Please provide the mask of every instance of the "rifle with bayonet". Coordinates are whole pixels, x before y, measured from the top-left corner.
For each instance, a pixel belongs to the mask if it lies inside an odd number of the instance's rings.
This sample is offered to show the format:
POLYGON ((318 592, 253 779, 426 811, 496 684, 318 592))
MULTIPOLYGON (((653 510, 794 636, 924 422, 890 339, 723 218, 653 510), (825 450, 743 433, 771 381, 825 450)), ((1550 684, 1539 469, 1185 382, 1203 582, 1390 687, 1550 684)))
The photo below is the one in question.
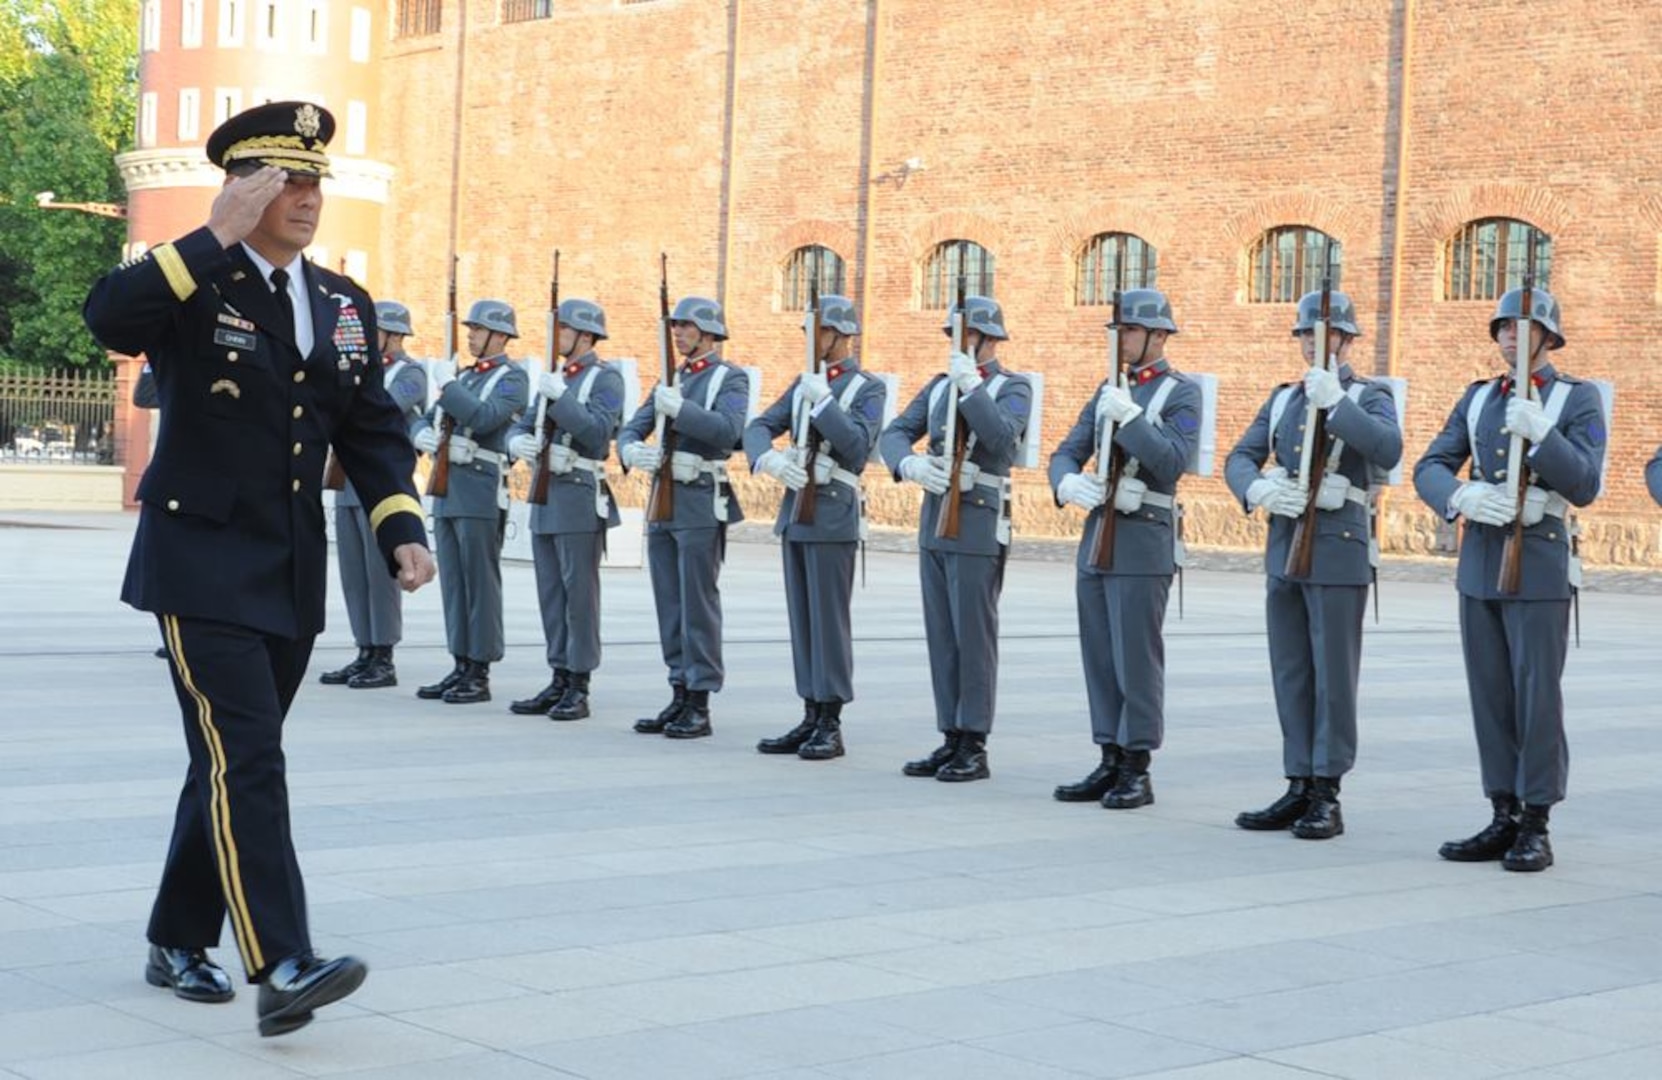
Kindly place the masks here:
MULTIPOLYGON (((427 494, 436 498, 447 497, 450 460, 448 450, 456 425, 454 418, 446 414, 440 406, 434 413, 439 427, 439 436, 430 473, 427 494)), ((447 305, 443 363, 455 364, 457 357, 457 266, 460 258, 453 255, 447 290, 447 305)))
MULTIPOLYGON (((646 521, 651 522, 668 522, 674 518, 674 496, 671 461, 678 440, 674 428, 666 425, 664 414, 658 411, 655 423, 655 439, 662 453, 660 466, 653 476, 647 503, 646 521)), ((667 253, 661 253, 660 310, 660 377, 662 385, 673 388, 678 380, 675 347, 671 325, 671 313, 667 280, 667 253)))
MULTIPOLYGON (((794 448, 808 478, 803 488, 795 493, 789 524, 811 525, 815 522, 818 486, 815 481, 818 456, 822 451, 820 434, 812 426, 811 407, 799 391, 797 405, 796 429, 793 433, 794 448)), ((818 294, 818 266, 816 257, 813 280, 809 283, 807 315, 805 321, 806 350, 805 373, 821 374, 819 299, 818 294)))
MULTIPOLYGON (((935 533, 937 539, 955 540, 959 537, 962 496, 960 488, 963 465, 967 452, 968 434, 967 425, 960 422, 958 412, 959 392, 948 376, 946 391, 946 414, 942 446, 945 453, 950 456, 949 481, 937 518, 935 533)), ((951 352, 955 355, 963 352, 967 317, 967 273, 966 269, 967 243, 961 241, 957 247, 958 262, 956 303, 950 320, 951 352)))
MULTIPOLYGON (((1531 482, 1528 458, 1530 443, 1515 429, 1511 434, 1506 457, 1510 464, 1507 476, 1507 493, 1514 505, 1514 518, 1504 542, 1497 589, 1503 594, 1512 595, 1520 591, 1524 540, 1523 510, 1531 482)), ((1536 244, 1532 240, 1527 251, 1527 260, 1518 318, 1515 322, 1516 334, 1511 395, 1533 400, 1531 370, 1533 355, 1533 297, 1536 268, 1536 244)))
MULTIPOLYGON (((530 502, 536 505, 547 505, 551 472, 550 451, 555 435, 555 423, 549 412, 554 402, 539 397, 537 404, 536 424, 539 448, 536 463, 536 472, 530 495, 530 502)), ((560 253, 556 248, 553 257, 547 330, 548 337, 547 354, 548 371, 552 374, 560 370, 561 360, 560 346, 561 326, 559 311, 559 265, 560 253)))
MULTIPOLYGON (((1301 446, 1298 471, 1298 490, 1305 503, 1305 509, 1295 526, 1284 569, 1287 577, 1306 578, 1310 575, 1320 510, 1317 503, 1326 469, 1327 443, 1325 428, 1326 412, 1309 402, 1306 409, 1303 441, 1301 446)), ((1313 328, 1317 365, 1324 370, 1333 370, 1335 358, 1329 348, 1332 282, 1332 241, 1329 237, 1324 246, 1324 262, 1318 318, 1313 328)))
MULTIPOLYGON (((1115 498, 1125 465, 1125 454, 1115 440, 1117 425, 1105 415, 1098 426, 1098 439, 1095 449, 1095 474, 1106 493, 1089 554, 1090 565, 1099 570, 1110 570, 1113 564, 1117 519, 1115 498)), ((1124 389, 1130 383, 1120 343, 1122 266, 1116 270, 1116 280, 1112 298, 1111 330, 1109 336, 1109 384, 1124 389)))

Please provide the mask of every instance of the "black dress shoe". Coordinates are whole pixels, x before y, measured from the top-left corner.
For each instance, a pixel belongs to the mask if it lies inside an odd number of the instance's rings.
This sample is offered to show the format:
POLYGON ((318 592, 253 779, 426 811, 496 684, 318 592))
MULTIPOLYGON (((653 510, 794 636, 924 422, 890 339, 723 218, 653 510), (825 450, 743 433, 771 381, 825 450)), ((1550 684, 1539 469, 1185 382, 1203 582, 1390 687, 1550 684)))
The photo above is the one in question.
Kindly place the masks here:
POLYGON ((688 691, 686 703, 676 718, 665 724, 662 732, 665 737, 682 740, 706 737, 713 733, 708 702, 709 691, 688 691))
POLYGON ((1101 763, 1082 780, 1075 783, 1059 785, 1053 790, 1053 798, 1058 801, 1071 802, 1099 802, 1114 786, 1120 762, 1120 748, 1112 743, 1101 745, 1101 763))
POLYGON ((326 961, 310 953, 299 956, 286 958, 274 966, 260 985, 258 996, 258 1028, 261 1036, 270 1037, 295 1031, 312 1021, 314 1010, 344 998, 360 986, 367 975, 367 965, 356 957, 346 956, 326 961))
POLYGON ((1263 810, 1245 811, 1237 815, 1234 822, 1239 828, 1257 831, 1275 831, 1289 828, 1304 815, 1308 805, 1307 790, 1309 782, 1308 778, 1289 778, 1288 791, 1263 810))
POLYGON ((370 647, 360 646, 357 657, 342 668, 337 670, 322 673, 319 677, 320 683, 327 685, 346 685, 352 677, 363 671, 368 664, 373 654, 370 647))
POLYGON ((574 721, 588 718, 591 714, 589 697, 590 673, 584 672, 571 672, 561 697, 547 710, 546 716, 551 720, 558 721, 574 721))
POLYGON ((361 671, 348 679, 347 684, 350 689, 369 689, 393 687, 397 685, 396 669, 392 661, 392 646, 372 646, 372 655, 369 661, 361 671))
POLYGON ((566 687, 568 675, 563 669, 556 669, 549 684, 530 698, 513 701, 508 708, 510 712, 517 715, 545 715, 560 699, 566 687))
POLYGON ((669 723, 679 717, 687 702, 687 691, 685 686, 680 684, 672 684, 672 701, 654 717, 640 718, 633 723, 633 730, 638 733, 647 734, 662 734, 669 723))
POLYGON ((1308 799, 1305 811, 1291 827, 1292 834, 1297 838, 1311 840, 1329 839, 1341 835, 1345 830, 1338 796, 1339 784, 1338 779, 1317 777, 1311 780, 1308 786, 1308 799))
POLYGON ((1502 857, 1503 868, 1509 871, 1522 872, 1539 872, 1553 865, 1554 859, 1547 828, 1549 807, 1525 805, 1519 819, 1516 836, 1512 844, 1502 857))
POLYGON ((456 657, 453 669, 436 683, 422 686, 417 689, 416 696, 421 699, 428 700, 440 700, 462 677, 468 669, 469 661, 462 657, 456 657))
POLYGON ((441 700, 448 704, 471 704, 487 702, 491 700, 489 685, 489 663, 468 660, 468 668, 457 682, 443 693, 441 700))
POLYGON ((231 980, 225 971, 209 959, 204 948, 171 948, 151 945, 145 970, 146 982, 153 986, 171 988, 176 996, 187 1001, 210 1003, 220 1003, 232 1000, 235 992, 231 980))
POLYGON ((1473 836, 1466 839, 1446 842, 1439 848, 1439 855, 1446 860, 1467 862, 1490 861, 1501 859, 1513 845, 1518 833, 1518 807, 1515 799, 1510 796, 1492 796, 1491 801, 1495 814, 1490 824, 1473 836))
POLYGON ((830 760, 846 754, 840 728, 841 701, 818 703, 818 720, 808 739, 797 750, 798 758, 805 760, 830 760))
POLYGON ((818 721, 819 711, 818 703, 804 698, 804 713, 802 719, 791 729, 782 735, 759 740, 755 747, 759 753, 771 755, 796 754, 813 733, 818 721))
POLYGON ((962 733, 956 730, 943 733, 943 743, 924 757, 904 763, 902 767, 903 774, 910 777, 935 777, 941 768, 951 761, 956 754, 962 733))
POLYGON ((1154 804, 1155 796, 1148 770, 1151 754, 1145 751, 1124 751, 1113 787, 1101 798, 1101 805, 1107 809, 1133 809, 1154 804))
POLYGON ((967 782, 990 778, 985 732, 961 732, 954 755, 936 771, 934 779, 943 782, 967 782))

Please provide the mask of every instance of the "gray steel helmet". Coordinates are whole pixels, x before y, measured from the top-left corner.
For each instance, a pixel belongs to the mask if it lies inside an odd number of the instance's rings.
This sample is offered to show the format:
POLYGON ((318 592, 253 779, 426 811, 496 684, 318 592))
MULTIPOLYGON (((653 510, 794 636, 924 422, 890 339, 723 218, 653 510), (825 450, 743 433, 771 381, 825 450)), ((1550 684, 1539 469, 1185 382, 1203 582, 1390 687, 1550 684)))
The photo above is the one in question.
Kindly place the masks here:
MULTIPOLYGON (((1360 336, 1354 304, 1346 293, 1333 289, 1330 294, 1328 326, 1354 337, 1360 336)), ((1317 290, 1306 293, 1298 302, 1296 323, 1292 331, 1293 337, 1313 329, 1320 316, 1321 292, 1317 290)))
MULTIPOLYGON (((1165 295, 1158 290, 1149 288, 1138 288, 1123 291, 1120 295, 1120 321, 1117 325, 1137 326, 1152 329, 1164 330, 1174 334, 1179 332, 1173 317, 1172 307, 1165 295)), ((1106 326, 1113 329, 1116 324, 1111 321, 1106 326)))
POLYGON ((718 340, 726 340, 728 336, 721 305, 714 300, 696 296, 689 296, 681 299, 676 305, 671 315, 671 321, 692 323, 704 333, 710 335, 718 340))
POLYGON ((558 308, 558 317, 562 326, 569 327, 578 332, 591 334, 596 341, 605 340, 608 336, 606 328, 604 310, 596 303, 585 299, 573 298, 562 301, 558 308))
POLYGON ((470 308, 467 316, 463 321, 464 326, 472 327, 477 326, 492 332, 503 334, 510 338, 518 338, 514 308, 504 301, 485 299, 475 301, 470 308))
MULTIPOLYGON (((849 298, 835 294, 824 294, 819 297, 818 310, 820 325, 834 330, 843 335, 852 336, 861 333, 854 304, 849 298)), ((807 313, 805 312, 803 327, 807 327, 807 313)))
MULTIPOLYGON (((1542 324, 1549 334, 1549 349, 1555 350, 1563 347, 1566 343, 1560 327, 1561 310, 1558 301, 1545 289, 1533 288, 1530 315, 1533 320, 1542 324)), ((1523 292, 1520 287, 1508 291, 1501 296, 1490 322, 1491 339, 1497 339, 1502 323, 1520 318, 1523 292)))
MULTIPOLYGON (((981 332, 984 336, 997 340, 1008 340, 1008 334, 1003 323, 1001 306, 991 298, 972 295, 965 298, 965 330, 981 332)), ((946 321, 943 325, 943 331, 950 335, 954 308, 949 308, 946 321)))
POLYGON ((409 336, 414 334, 411 324, 409 309, 401 303, 391 300, 384 300, 375 302, 375 310, 377 326, 381 331, 409 336))

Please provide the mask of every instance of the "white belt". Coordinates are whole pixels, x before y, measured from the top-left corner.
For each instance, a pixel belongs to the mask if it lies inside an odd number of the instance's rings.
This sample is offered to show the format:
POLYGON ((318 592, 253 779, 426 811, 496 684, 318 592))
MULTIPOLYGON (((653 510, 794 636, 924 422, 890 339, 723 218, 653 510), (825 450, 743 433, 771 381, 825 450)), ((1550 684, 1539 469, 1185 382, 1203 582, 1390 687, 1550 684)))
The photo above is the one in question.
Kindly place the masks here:
POLYGON ((574 458, 572 468, 600 476, 604 474, 604 463, 593 459, 574 458))
POLYGON ((1141 496, 1141 503, 1145 506, 1150 506, 1170 510, 1175 504, 1173 496, 1152 491, 1145 491, 1141 496))
POLYGON ((1011 478, 984 473, 976 477, 974 486, 979 487, 1002 494, 1008 494, 1010 488, 1011 478))
POLYGON ((492 464, 501 469, 507 464, 507 456, 501 453, 480 448, 473 451, 473 460, 481 460, 492 464))
POLYGON ((833 467, 829 478, 825 483, 836 482, 841 482, 856 490, 861 486, 861 478, 855 474, 839 467, 833 467))
MULTIPOLYGON (((672 464, 679 464, 685 466, 696 462, 696 466, 700 474, 714 476, 719 482, 725 482, 728 478, 727 462, 723 460, 717 460, 705 459, 697 455, 682 451, 677 451, 672 454, 672 464)), ((684 481, 688 483, 697 481, 684 481)))

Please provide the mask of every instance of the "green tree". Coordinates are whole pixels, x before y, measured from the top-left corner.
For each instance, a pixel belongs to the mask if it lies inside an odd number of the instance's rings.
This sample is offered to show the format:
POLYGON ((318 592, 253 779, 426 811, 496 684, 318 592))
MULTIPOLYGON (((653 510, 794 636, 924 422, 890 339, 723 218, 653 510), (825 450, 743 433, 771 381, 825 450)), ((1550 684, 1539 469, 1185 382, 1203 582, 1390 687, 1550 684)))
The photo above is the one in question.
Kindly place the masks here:
POLYGON ((31 365, 54 366, 102 362, 103 354, 80 323, 80 305, 92 280, 119 260, 125 229, 121 221, 70 212, 44 212, 36 207, 36 192, 51 191, 63 202, 122 202, 125 196, 113 155, 131 144, 136 96, 136 7, 128 0, 0 0, 0 357, 31 365))

